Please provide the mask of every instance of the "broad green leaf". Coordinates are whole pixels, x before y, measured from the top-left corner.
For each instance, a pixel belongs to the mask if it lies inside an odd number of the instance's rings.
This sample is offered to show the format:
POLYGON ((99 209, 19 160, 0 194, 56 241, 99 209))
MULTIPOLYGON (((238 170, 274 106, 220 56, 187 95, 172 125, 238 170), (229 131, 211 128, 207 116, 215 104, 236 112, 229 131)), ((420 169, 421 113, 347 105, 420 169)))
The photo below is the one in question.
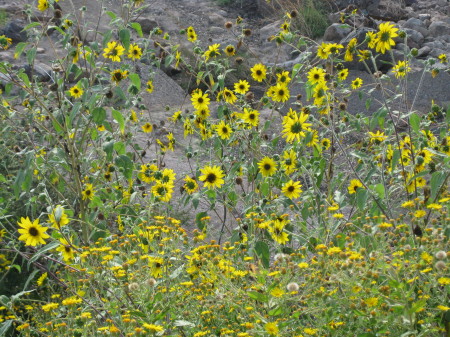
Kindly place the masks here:
POLYGON ((13 322, 13 320, 5 320, 7 321, 3 321, 0 325, 0 336, 7 336, 8 331, 11 329, 13 322))
POLYGON ((119 126, 119 128, 122 134, 124 134, 125 128, 125 120, 123 116, 120 111, 113 109, 112 110, 112 115, 114 119, 118 122, 119 126))
POLYGON ((33 22, 31 23, 26 26, 25 27, 22 31, 25 31, 30 29, 41 25, 41 23, 39 22, 33 22))
POLYGON ((431 191, 431 200, 433 200, 436 198, 437 194, 441 188, 445 180, 445 173, 443 172, 434 172, 432 175, 430 183, 431 191))
POLYGON ((366 189, 361 187, 362 188, 358 188, 356 194, 356 199, 358 208, 362 211, 366 206, 367 199, 368 197, 368 193, 366 189))
POLYGON ((137 32, 138 36, 142 38, 143 36, 143 34, 142 29, 140 24, 136 22, 134 22, 129 25, 137 32))
POLYGON ((121 29, 119 32, 119 38, 121 42, 125 48, 125 50, 128 50, 130 45, 130 33, 129 29, 128 29, 124 28, 126 29, 121 29))
POLYGON ((201 230, 203 230, 205 226, 205 222, 201 220, 203 218, 208 215, 207 214, 206 212, 199 212, 201 213, 197 213, 196 217, 196 221, 197 227, 201 230))
POLYGON ((380 184, 375 185, 374 189, 380 199, 384 199, 385 197, 385 190, 384 185, 380 183, 380 184))
POLYGON ((247 292, 248 296, 253 299, 263 303, 268 302, 268 296, 266 294, 257 292, 258 291, 251 291, 247 292))
POLYGON ((420 118, 416 113, 412 113, 409 118, 410 125, 412 129, 413 129, 415 133, 419 133, 420 125, 420 118))
POLYGON ((92 110, 91 115, 93 119, 94 122, 98 125, 102 125, 103 122, 106 118, 106 111, 104 108, 100 107, 97 107, 92 110))
POLYGON ((258 241, 255 245, 255 248, 254 248, 257 255, 261 260, 262 263, 265 268, 269 268, 270 262, 270 252, 268 244, 262 241, 258 241))
POLYGON ((22 53, 23 52, 25 48, 28 44, 27 42, 19 42, 16 47, 15 49, 14 56, 15 59, 19 58, 22 53))
POLYGON ((138 74, 132 73, 129 76, 130 79, 134 86, 136 86, 139 91, 141 88, 141 80, 138 74))
POLYGON ((114 150, 120 155, 124 155, 126 152, 126 147, 124 143, 122 142, 117 142, 115 143, 114 144, 114 150))
POLYGON ((27 51, 27 61, 29 65, 33 65, 34 63, 35 58, 37 50, 35 47, 33 47, 27 51))
POLYGON ((262 195, 267 197, 269 194, 270 190, 269 183, 267 182, 263 182, 261 185, 260 190, 262 195))
POLYGON ((45 253, 56 248, 60 245, 60 242, 58 241, 55 241, 51 242, 40 249, 32 256, 28 262, 28 266, 29 268, 31 264, 37 260, 45 253))
POLYGON ((115 164, 122 170, 120 170, 127 179, 131 179, 134 167, 133 163, 130 158, 126 155, 121 155, 115 158, 115 164))

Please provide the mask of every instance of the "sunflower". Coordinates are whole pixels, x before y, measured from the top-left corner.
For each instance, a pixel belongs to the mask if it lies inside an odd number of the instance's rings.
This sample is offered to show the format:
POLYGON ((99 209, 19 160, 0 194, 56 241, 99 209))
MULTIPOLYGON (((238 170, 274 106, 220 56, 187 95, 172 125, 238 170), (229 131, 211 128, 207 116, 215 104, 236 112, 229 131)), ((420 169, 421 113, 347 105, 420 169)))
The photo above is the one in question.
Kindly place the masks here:
POLYGON ((290 98, 290 94, 289 90, 286 85, 285 85, 281 83, 277 83, 276 86, 273 87, 273 89, 271 97, 275 102, 285 102, 290 98))
POLYGON ((187 175, 184 180, 185 183, 184 183, 183 187, 185 191, 189 194, 191 194, 195 192, 198 188, 198 184, 196 180, 187 175))
POLYGON ((282 72, 277 74, 277 82, 286 85, 290 83, 292 79, 289 77, 289 73, 288 71, 284 71, 282 72))
POLYGON ((22 218, 20 223, 18 221, 18 225, 23 228, 17 229, 20 235, 19 240, 24 241, 26 246, 36 246, 40 244, 45 244, 45 239, 50 237, 46 232, 48 228, 43 226, 39 225, 39 219, 35 219, 32 223, 29 218, 22 218))
POLYGON ((37 5, 38 10, 43 11, 47 10, 49 8, 49 4, 48 0, 39 0, 38 3, 38 7, 37 5))
POLYGON ((137 115, 136 111, 135 111, 131 109, 130 112, 130 116, 129 118, 132 122, 137 123, 139 121, 137 115))
POLYGON ((283 219, 276 219, 268 229, 268 230, 271 235, 272 239, 278 243, 283 245, 289 241, 288 233, 284 232, 283 230, 287 222, 283 219))
POLYGON ((152 185, 151 191, 154 197, 163 202, 169 202, 172 197, 173 189, 173 185, 169 183, 167 183, 157 182, 153 187, 152 185))
POLYGON ((358 188, 363 188, 363 184, 357 179, 352 179, 354 180, 351 180, 349 187, 348 185, 348 190, 349 194, 353 194, 356 193, 358 188))
POLYGON ((78 98, 82 96, 84 92, 83 89, 77 86, 73 86, 69 91, 70 95, 75 98, 78 98))
POLYGON ((222 120, 219 124, 215 126, 215 129, 217 133, 221 139, 229 139, 231 135, 232 131, 231 127, 222 120))
POLYGON ((409 73, 411 70, 408 61, 398 61, 398 63, 393 67, 393 71, 395 75, 396 78, 405 77, 407 73, 409 73))
POLYGON ((9 48, 9 47, 12 43, 12 39, 7 37, 4 35, 0 35, 0 48, 5 50, 9 48))
POLYGON ((138 178, 144 182, 147 183, 149 183, 155 180, 154 175, 157 170, 158 172, 158 169, 156 165, 152 164, 143 164, 145 165, 141 165, 141 169, 138 174, 138 178))
POLYGON ((267 70, 264 64, 256 64, 250 69, 252 73, 252 78, 256 81, 261 82, 266 78, 266 74, 267 70))
POLYGON ((325 77, 326 73, 324 69, 316 67, 313 67, 308 73, 308 79, 311 84, 314 84, 325 81, 325 77))
POLYGON ((277 170, 277 165, 275 161, 273 159, 266 156, 258 163, 258 166, 261 173, 264 177, 269 177, 275 174, 277 170))
POLYGON ((244 108, 244 112, 242 118, 244 121, 250 125, 255 127, 258 126, 259 122, 259 112, 256 110, 249 108, 244 108))
POLYGON ((381 53, 383 54, 387 51, 385 50, 390 50, 392 46, 395 46, 395 41, 392 39, 398 36, 397 32, 399 28, 395 28, 394 25, 389 22, 384 22, 379 25, 379 31, 377 32, 375 42, 376 40, 376 51, 381 53))
POLYGON ((239 94, 245 94, 249 91, 250 87, 249 83, 245 80, 240 80, 240 81, 234 84, 234 91, 239 94))
POLYGON ((319 82, 314 88, 313 90, 314 104, 318 105, 322 105, 324 103, 323 102, 327 96, 327 90, 329 89, 326 84, 326 82, 319 82))
POLYGON ((147 92, 152 93, 154 89, 153 81, 149 80, 148 82, 147 80, 146 86, 147 84, 146 90, 147 92))
POLYGON ((112 42, 108 42, 107 46, 108 47, 104 49, 103 57, 108 58, 109 58, 114 62, 119 62, 121 61, 120 56, 124 53, 125 49, 125 48, 116 41, 110 41, 112 42))
POLYGON ((379 129, 376 133, 370 132, 368 132, 368 133, 370 137, 370 143, 380 144, 382 142, 388 137, 384 135, 384 132, 380 132, 379 129))
POLYGON ((290 181, 284 184, 282 188, 282 192, 287 198, 292 199, 298 198, 302 192, 302 188, 301 190, 302 185, 297 181, 295 182, 291 179, 290 181))
POLYGON ((323 138, 321 141, 322 150, 326 150, 331 146, 331 142, 330 139, 326 138, 323 138))
POLYGON ((236 102, 237 98, 235 94, 229 89, 227 88, 223 88, 225 89, 218 93, 217 99, 218 101, 222 99, 226 101, 227 103, 232 104, 236 102))
POLYGON ((59 205, 57 205, 48 216, 49 220, 50 221, 48 222, 52 224, 52 227, 59 229, 69 223, 69 220, 66 213, 65 212, 63 207, 59 205))
POLYGON ((207 61, 211 58, 216 58, 214 57, 220 56, 220 50, 219 52, 220 44, 214 44, 209 46, 207 51, 205 51, 204 56, 206 61, 207 61))
POLYGON ((353 61, 353 55, 356 51, 357 38, 352 38, 347 45, 345 53, 344 58, 345 61, 349 62, 353 61))
POLYGON ((224 50, 225 54, 230 57, 235 55, 236 51, 235 47, 232 45, 228 45, 224 50))
POLYGON ((282 161, 282 167, 286 174, 290 174, 294 172, 297 164, 297 160, 295 151, 292 149, 288 151, 284 151, 282 161))
POLYGON ((197 39, 197 35, 193 27, 191 26, 187 28, 187 37, 188 41, 193 42, 195 42, 197 39))
POLYGON ((352 81, 351 86, 352 89, 357 89, 361 87, 363 83, 363 80, 362 79, 358 77, 357 79, 356 77, 356 79, 352 81))
POLYGON ((120 69, 116 69, 118 70, 114 70, 111 74, 111 80, 115 82, 117 84, 119 84, 123 79, 127 78, 128 74, 128 71, 123 71, 120 69))
POLYGON ((317 56, 322 59, 327 59, 331 53, 329 49, 329 45, 327 43, 323 42, 322 43, 318 48, 317 52, 317 56))
POLYGON ((163 258, 159 257, 149 257, 149 261, 150 271, 152 277, 157 278, 162 276, 162 270, 164 262, 163 258))
POLYGON ((82 200, 86 200, 87 199, 92 200, 94 196, 95 192, 93 188, 93 185, 88 183, 85 188, 82 192, 82 200))
POLYGON ((311 123, 306 123, 307 118, 308 120, 309 115, 301 112, 299 116, 297 112, 293 111, 293 114, 283 117, 283 136, 289 144, 295 141, 300 141, 300 139, 305 137, 305 131, 310 130, 311 123))
POLYGON ((224 183, 224 179, 223 181, 224 174, 222 170, 221 170, 219 166, 205 166, 204 168, 200 170, 203 175, 199 177, 199 180, 204 182, 204 186, 208 188, 221 187, 224 183))
POLYGON ((208 109, 208 107, 210 100, 207 93, 204 93, 199 89, 193 92, 191 96, 191 100, 193 107, 197 110, 208 109))
POLYGON ((149 122, 145 123, 143 126, 142 124, 142 129, 145 133, 149 133, 152 132, 153 128, 153 125, 150 123, 149 122))
POLYGON ((176 178, 176 173, 171 169, 169 169, 165 168, 165 169, 156 173, 155 174, 155 178, 160 181, 164 183, 166 183, 173 186, 174 182, 176 178))
POLYGON ((446 54, 440 54, 438 57, 438 58, 440 62, 440 63, 444 64, 448 63, 448 59, 446 54))
POLYGON ((75 257, 75 252, 76 252, 73 246, 69 241, 64 238, 60 238, 62 239, 59 239, 60 243, 60 247, 59 245, 56 249, 56 251, 62 252, 61 253, 65 262, 69 262, 73 260, 75 257))
POLYGON ((338 79, 341 81, 345 80, 347 77, 349 72, 347 68, 345 68, 338 72, 338 79))
POLYGON ((128 51, 128 57, 133 60, 139 60, 142 56, 142 49, 136 44, 131 44, 128 51))

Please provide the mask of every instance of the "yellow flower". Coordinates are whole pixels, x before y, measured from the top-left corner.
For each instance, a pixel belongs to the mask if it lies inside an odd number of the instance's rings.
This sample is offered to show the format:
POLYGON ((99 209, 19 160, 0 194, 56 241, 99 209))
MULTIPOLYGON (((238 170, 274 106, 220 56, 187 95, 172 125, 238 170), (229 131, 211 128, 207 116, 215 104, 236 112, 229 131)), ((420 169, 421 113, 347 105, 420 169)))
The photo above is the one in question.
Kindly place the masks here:
POLYGON ((60 304, 52 302, 41 306, 42 310, 46 312, 48 312, 58 308, 60 304))
POLYGON ((225 54, 228 56, 234 56, 236 52, 236 48, 232 45, 228 45, 224 50, 225 54))
POLYGON ((193 27, 191 26, 187 28, 187 37, 188 41, 193 42, 195 42, 197 40, 197 36, 195 31, 193 27))
POLYGON ((364 301, 367 306, 369 307, 373 307, 377 306, 379 299, 376 297, 371 297, 373 298, 369 298, 364 301))
POLYGON ((313 67, 308 73, 308 79, 311 84, 315 84, 320 82, 325 81, 325 77, 326 73, 324 69, 316 67, 313 67))
POLYGON ((415 211, 413 215, 415 216, 413 217, 419 218, 424 217, 426 214, 427 213, 423 210, 419 210, 415 211))
POLYGON ((153 128, 152 124, 148 122, 146 123, 143 125, 142 124, 142 129, 145 133, 149 133, 152 132, 153 128))
POLYGON ((205 166, 204 168, 200 170, 203 175, 199 177, 199 180, 204 182, 204 186, 208 188, 221 187, 224 183, 224 179, 223 181, 224 174, 222 170, 221 170, 219 166, 205 166))
POLYGON ((204 54, 205 60, 207 61, 211 58, 216 58, 214 57, 220 56, 220 50, 219 52, 220 44, 213 44, 208 47, 208 49, 204 54))
POLYGON ((256 81, 261 82, 266 78, 266 74, 267 70, 265 66, 265 65, 258 63, 260 64, 256 64, 250 69, 252 74, 252 78, 256 81))
POLYGON ((305 130, 310 130, 311 123, 306 123, 307 119, 308 119, 309 115, 302 112, 299 114, 291 109, 290 113, 283 118, 283 128, 282 132, 284 137, 288 143, 292 143, 294 141, 300 141, 300 139, 306 137, 305 130))
POLYGON ((49 221, 52 225, 52 227, 59 229, 69 223, 69 220, 66 213, 65 212, 63 207, 59 205, 57 205, 48 216, 49 220, 49 221))
POLYGON ((361 87, 363 83, 363 80, 360 78, 356 78, 356 79, 352 81, 351 86, 352 89, 357 89, 361 87))
POLYGON ((301 190, 302 185, 297 181, 295 182, 291 179, 290 181, 283 185, 282 190, 282 192, 287 198, 292 199, 298 198, 302 192, 302 188, 301 190))
POLYGON ((143 323, 143 328, 148 330, 150 332, 159 332, 164 331, 164 329, 163 327, 159 325, 143 323))
POLYGON ((93 185, 88 183, 89 184, 86 184, 85 190, 82 191, 82 199, 85 200, 87 199, 92 200, 94 196, 95 192, 93 188, 93 185))
POLYGON ((239 94, 246 94, 246 93, 250 88, 250 87, 249 83, 245 80, 240 80, 240 81, 234 84, 234 91, 239 94))
POLYGON ((405 77, 407 73, 409 73, 411 70, 408 61, 398 61, 398 63, 393 67, 393 71, 395 75, 396 78, 405 77))
POLYGON ((125 49, 125 48, 116 41, 110 41, 112 42, 108 42, 107 46, 104 50, 103 57, 108 58, 109 58, 114 62, 119 62, 121 61, 120 56, 124 53, 125 49))
POLYGON ((252 126, 256 127, 259 123, 259 112, 250 108, 244 108, 244 112, 242 118, 244 121, 245 122, 252 126))
POLYGON ((73 260, 75 257, 75 251, 74 247, 71 242, 70 242, 64 238, 60 238, 62 239, 59 239, 60 243, 60 246, 57 247, 56 250, 62 253, 63 258, 65 262, 69 262, 73 260))
POLYGON ((275 288, 271 290, 270 294, 274 297, 281 297, 286 293, 283 290, 278 287, 275 287, 275 288))
POLYGON ((72 97, 77 98, 81 97, 82 96, 84 91, 83 90, 83 89, 77 86, 73 86, 75 87, 72 87, 69 91, 72 97))
POLYGON ((395 46, 395 41, 392 39, 398 36, 397 32, 399 28, 395 28, 394 25, 389 22, 384 22, 379 25, 379 31, 377 32, 375 42, 376 40, 376 50, 377 52, 381 52, 383 54, 388 50, 390 50, 392 46, 395 46))
POLYGON ((228 124, 227 125, 223 119, 219 124, 215 126, 215 129, 217 133, 221 139, 229 139, 232 133, 232 129, 231 128, 228 124))
POLYGON ((290 94, 289 90, 286 85, 281 83, 277 83, 276 85, 269 88, 269 91, 268 96, 269 96, 276 102, 285 102, 290 98, 290 94))
POLYGON ((265 324, 265 330, 269 335, 273 336, 277 336, 279 333, 279 329, 276 323, 274 322, 270 322, 265 324))
POLYGON ((199 111, 199 110, 208 109, 208 107, 210 100, 207 93, 203 93, 199 88, 192 93, 191 97, 191 101, 194 108, 199 111))
POLYGON ((133 60, 139 60, 142 56, 142 49, 136 44, 131 44, 128 51, 128 57, 133 60))
POLYGON ((145 84, 147 84, 146 91, 150 93, 152 93, 154 89, 153 83, 154 82, 150 80, 145 84))
POLYGON ((127 78, 128 74, 128 71, 122 71, 121 69, 117 69, 112 72, 111 73, 111 80, 112 80, 117 84, 119 84, 123 79, 127 78))
POLYGON ((258 166, 261 173, 264 177, 269 177, 275 174, 277 170, 277 166, 276 162, 272 159, 266 156, 258 163, 258 166))
POLYGON ((23 228, 18 229, 19 234, 22 234, 19 238, 20 241, 24 241, 26 246, 36 246, 40 244, 44 244, 46 243, 44 239, 46 239, 50 237, 46 232, 48 228, 43 226, 39 225, 39 219, 35 219, 32 223, 29 218, 24 218, 22 217, 20 222, 18 222, 18 225, 23 228))
POLYGON ((191 194, 195 192, 198 188, 198 184, 197 184, 196 180, 192 179, 190 176, 186 176, 184 180, 185 182, 183 186, 184 190, 189 194, 191 194))
MULTIPOLYGON (((7 37, 4 35, 0 35, 0 48, 5 50, 9 48, 9 47, 12 43, 12 39, 7 37)), ((1 91, 0 89, 0 93, 1 95, 1 91)))
POLYGON ((47 10, 49 8, 49 4, 48 0, 39 0, 38 3, 38 10, 43 11, 47 10))
POLYGON ((348 185, 348 190, 349 194, 355 194, 358 188, 363 188, 363 184, 357 179, 352 179, 354 180, 351 180, 349 187, 348 185))

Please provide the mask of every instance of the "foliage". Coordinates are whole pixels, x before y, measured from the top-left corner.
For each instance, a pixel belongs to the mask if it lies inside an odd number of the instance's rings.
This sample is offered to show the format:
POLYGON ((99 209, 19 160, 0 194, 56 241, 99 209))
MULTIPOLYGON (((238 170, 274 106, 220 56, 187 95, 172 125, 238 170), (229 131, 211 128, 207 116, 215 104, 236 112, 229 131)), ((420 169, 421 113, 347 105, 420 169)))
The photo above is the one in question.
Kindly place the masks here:
MULTIPOLYGON (((1 181, 11 185, 7 198, 2 196, 1 254, 17 254, 25 263, 20 265, 0 260, 0 266, 7 274, 21 272, 25 265, 33 270, 19 293, 0 296, 0 334, 12 330, 24 336, 147 335, 182 336, 388 336, 427 336, 450 332, 448 260, 449 240, 450 110, 431 102, 430 112, 418 112, 405 95, 413 52, 396 61, 390 52, 395 38, 408 38, 391 23, 383 24, 360 44, 354 39, 345 46, 333 43, 317 45, 317 53, 303 52, 292 70, 270 67, 257 57, 246 60, 252 67, 236 70, 251 53, 245 41, 251 33, 241 18, 227 26, 236 38, 236 46, 203 45, 192 26, 179 33, 193 47, 188 59, 167 33, 157 28, 144 37, 140 25, 131 19, 139 13, 141 1, 124 2, 120 15, 108 11, 111 29, 90 40, 82 38, 87 31, 68 15, 54 29, 64 53, 56 52, 49 86, 30 73, 0 61, 0 70, 5 81, 0 110, 4 130, 14 127, 21 136, 1 181), (197 85, 181 110, 171 111, 163 130, 146 108, 145 99, 156 91, 157 67, 173 67, 187 73, 197 85), (373 84, 350 76, 343 64, 358 58, 373 76, 373 84), (351 114, 347 102, 366 96, 366 106, 379 105, 373 115, 351 114), (382 54, 391 56, 392 77, 375 69, 382 54), (169 155, 186 167, 165 167, 169 155), (243 75, 232 86, 228 84, 233 71, 243 75), (382 91, 382 99, 372 103, 374 89, 382 91), (12 209, 9 199, 23 202, 23 207, 12 209), (140 61, 148 64, 149 74, 138 70, 140 61), (300 87, 306 91, 305 97, 292 96, 300 87), (178 219, 185 211, 193 216, 178 219)), ((296 32, 291 11, 272 40, 274 51, 286 43, 299 50, 316 43, 296 32)), ((49 24, 40 20, 27 26, 31 41, 15 45, 15 56, 34 66, 38 43, 49 24)), ((436 59, 423 61, 423 72, 437 75, 436 59)), ((46 12, 53 6, 53 1, 39 0, 38 9, 46 12)))

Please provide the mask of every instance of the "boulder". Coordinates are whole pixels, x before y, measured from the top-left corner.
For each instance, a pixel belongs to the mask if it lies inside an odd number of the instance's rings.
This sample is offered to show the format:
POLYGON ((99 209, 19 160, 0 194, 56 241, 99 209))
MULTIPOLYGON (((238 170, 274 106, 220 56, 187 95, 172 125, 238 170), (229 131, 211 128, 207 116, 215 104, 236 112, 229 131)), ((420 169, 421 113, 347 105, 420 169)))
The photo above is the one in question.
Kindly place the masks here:
POLYGON ((323 37, 324 41, 335 42, 339 42, 347 36, 352 30, 352 28, 346 25, 345 25, 338 23, 334 23, 326 29, 326 30, 323 37))
POLYGON ((425 25, 424 20, 422 20, 419 18, 409 18, 403 25, 404 30, 406 28, 416 31, 420 33, 425 37, 428 35, 428 31, 426 26, 425 25))
POLYGON ((420 47, 424 41, 424 36, 419 32, 415 30, 407 28, 402 29, 404 30, 407 35, 407 43, 410 48, 420 48, 420 47))
POLYGON ((139 18, 134 21, 138 23, 141 25, 142 32, 145 34, 149 34, 154 28, 158 27, 158 23, 154 20, 148 18, 142 17, 139 18))
POLYGON ((435 21, 431 23, 428 29, 431 36, 436 37, 446 35, 450 35, 450 26, 448 23, 441 21, 435 21))
POLYGON ((7 23, 3 29, 0 29, 0 35, 4 35, 12 39, 13 43, 24 42, 27 40, 27 33, 23 30, 26 25, 27 24, 23 21, 18 19, 13 19, 7 23))

